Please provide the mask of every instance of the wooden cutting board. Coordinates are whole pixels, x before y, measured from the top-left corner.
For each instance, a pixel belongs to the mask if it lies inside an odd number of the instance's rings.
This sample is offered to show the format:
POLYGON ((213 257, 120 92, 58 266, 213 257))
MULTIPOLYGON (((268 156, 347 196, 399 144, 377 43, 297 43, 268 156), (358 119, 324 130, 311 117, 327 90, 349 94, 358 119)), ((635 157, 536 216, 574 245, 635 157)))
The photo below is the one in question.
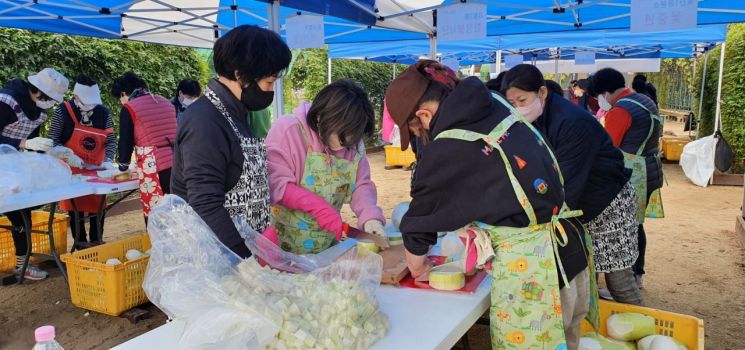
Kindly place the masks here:
POLYGON ((381 284, 398 284, 409 272, 405 259, 405 251, 403 245, 395 245, 378 253, 383 258, 383 266, 381 280, 381 284))

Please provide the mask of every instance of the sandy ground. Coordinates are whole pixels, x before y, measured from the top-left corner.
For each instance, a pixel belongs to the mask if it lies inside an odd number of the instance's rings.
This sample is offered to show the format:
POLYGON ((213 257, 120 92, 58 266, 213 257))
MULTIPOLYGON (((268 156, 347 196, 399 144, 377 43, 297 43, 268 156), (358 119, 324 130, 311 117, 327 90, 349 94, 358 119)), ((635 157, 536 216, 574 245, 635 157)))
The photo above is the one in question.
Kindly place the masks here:
MULTIPOLYGON (((648 244, 644 297, 648 306, 696 316, 705 320, 707 349, 734 350, 745 348, 745 341, 742 336, 742 321, 745 317, 745 261, 741 246, 734 232, 735 217, 739 214, 743 196, 742 187, 719 187, 699 188, 688 181, 677 164, 666 164, 664 168, 670 184, 662 189, 667 218, 650 220, 647 224, 648 244)), ((30 349, 33 345, 33 328, 50 323, 57 327, 58 339, 66 349, 107 349, 165 323, 165 316, 152 305, 144 306, 152 315, 151 319, 134 324, 125 319, 98 314, 77 308, 70 303, 69 291, 58 271, 51 265, 43 265, 52 275, 45 281, 0 288, 0 349, 30 349)), ((408 199, 409 172, 401 170, 384 170, 384 154, 379 153, 370 155, 374 179, 378 186, 380 206, 389 214, 396 204, 408 199)), ((119 214, 109 218, 106 223, 105 239, 109 242, 143 232, 145 228, 135 200, 122 207, 119 214)), ((490 349, 488 327, 476 325, 467 333, 473 349, 490 349)), ((354 223, 352 212, 345 208, 344 217, 354 223)), ((680 130, 680 125, 668 123, 670 129, 680 130)))

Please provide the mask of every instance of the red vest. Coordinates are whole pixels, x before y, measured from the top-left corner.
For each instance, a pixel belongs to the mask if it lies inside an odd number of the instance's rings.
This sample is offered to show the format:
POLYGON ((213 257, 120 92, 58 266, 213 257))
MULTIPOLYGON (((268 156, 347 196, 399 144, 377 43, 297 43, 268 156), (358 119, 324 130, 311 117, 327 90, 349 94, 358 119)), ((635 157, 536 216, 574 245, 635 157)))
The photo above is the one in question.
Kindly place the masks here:
POLYGON ((176 131, 177 127, 176 112, 172 103, 164 97, 152 94, 148 94, 131 100, 123 106, 129 111, 134 125, 135 145, 141 147, 146 147, 150 146, 155 147, 155 156, 158 172, 172 168, 173 152, 172 148, 176 141, 176 131))

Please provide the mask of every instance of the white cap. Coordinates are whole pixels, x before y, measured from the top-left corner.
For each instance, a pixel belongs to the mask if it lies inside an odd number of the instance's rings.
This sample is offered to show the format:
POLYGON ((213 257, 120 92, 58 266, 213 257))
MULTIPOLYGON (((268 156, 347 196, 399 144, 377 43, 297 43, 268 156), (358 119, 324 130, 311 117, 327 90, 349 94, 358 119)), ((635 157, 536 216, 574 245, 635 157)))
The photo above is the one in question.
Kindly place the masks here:
POLYGON ((76 83, 73 90, 74 95, 78 96, 78 97, 83 104, 90 105, 99 105, 103 103, 100 96, 100 90, 99 85, 95 84, 91 86, 87 86, 82 84, 76 83))
POLYGON ((69 80, 53 68, 45 68, 37 74, 28 77, 28 82, 33 85, 49 97, 59 102, 63 102, 64 95, 69 86, 69 80))

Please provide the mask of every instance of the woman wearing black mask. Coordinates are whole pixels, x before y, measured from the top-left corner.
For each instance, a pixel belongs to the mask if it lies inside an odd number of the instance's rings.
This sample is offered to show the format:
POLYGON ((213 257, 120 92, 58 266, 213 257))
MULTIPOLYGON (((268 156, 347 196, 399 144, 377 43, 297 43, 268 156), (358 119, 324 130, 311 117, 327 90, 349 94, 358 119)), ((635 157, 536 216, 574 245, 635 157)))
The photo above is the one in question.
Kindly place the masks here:
POLYGON ((291 52, 277 33, 255 26, 243 25, 233 29, 216 41, 213 50, 214 67, 219 77, 209 82, 204 95, 197 100, 185 111, 177 132, 172 179, 172 192, 185 199, 226 246, 243 258, 252 255, 232 222, 232 218, 239 217, 248 222, 253 229, 261 232, 269 226, 270 209, 266 153, 263 140, 257 137, 247 122, 247 113, 264 109, 272 103, 274 96, 274 83, 291 62, 291 52))

